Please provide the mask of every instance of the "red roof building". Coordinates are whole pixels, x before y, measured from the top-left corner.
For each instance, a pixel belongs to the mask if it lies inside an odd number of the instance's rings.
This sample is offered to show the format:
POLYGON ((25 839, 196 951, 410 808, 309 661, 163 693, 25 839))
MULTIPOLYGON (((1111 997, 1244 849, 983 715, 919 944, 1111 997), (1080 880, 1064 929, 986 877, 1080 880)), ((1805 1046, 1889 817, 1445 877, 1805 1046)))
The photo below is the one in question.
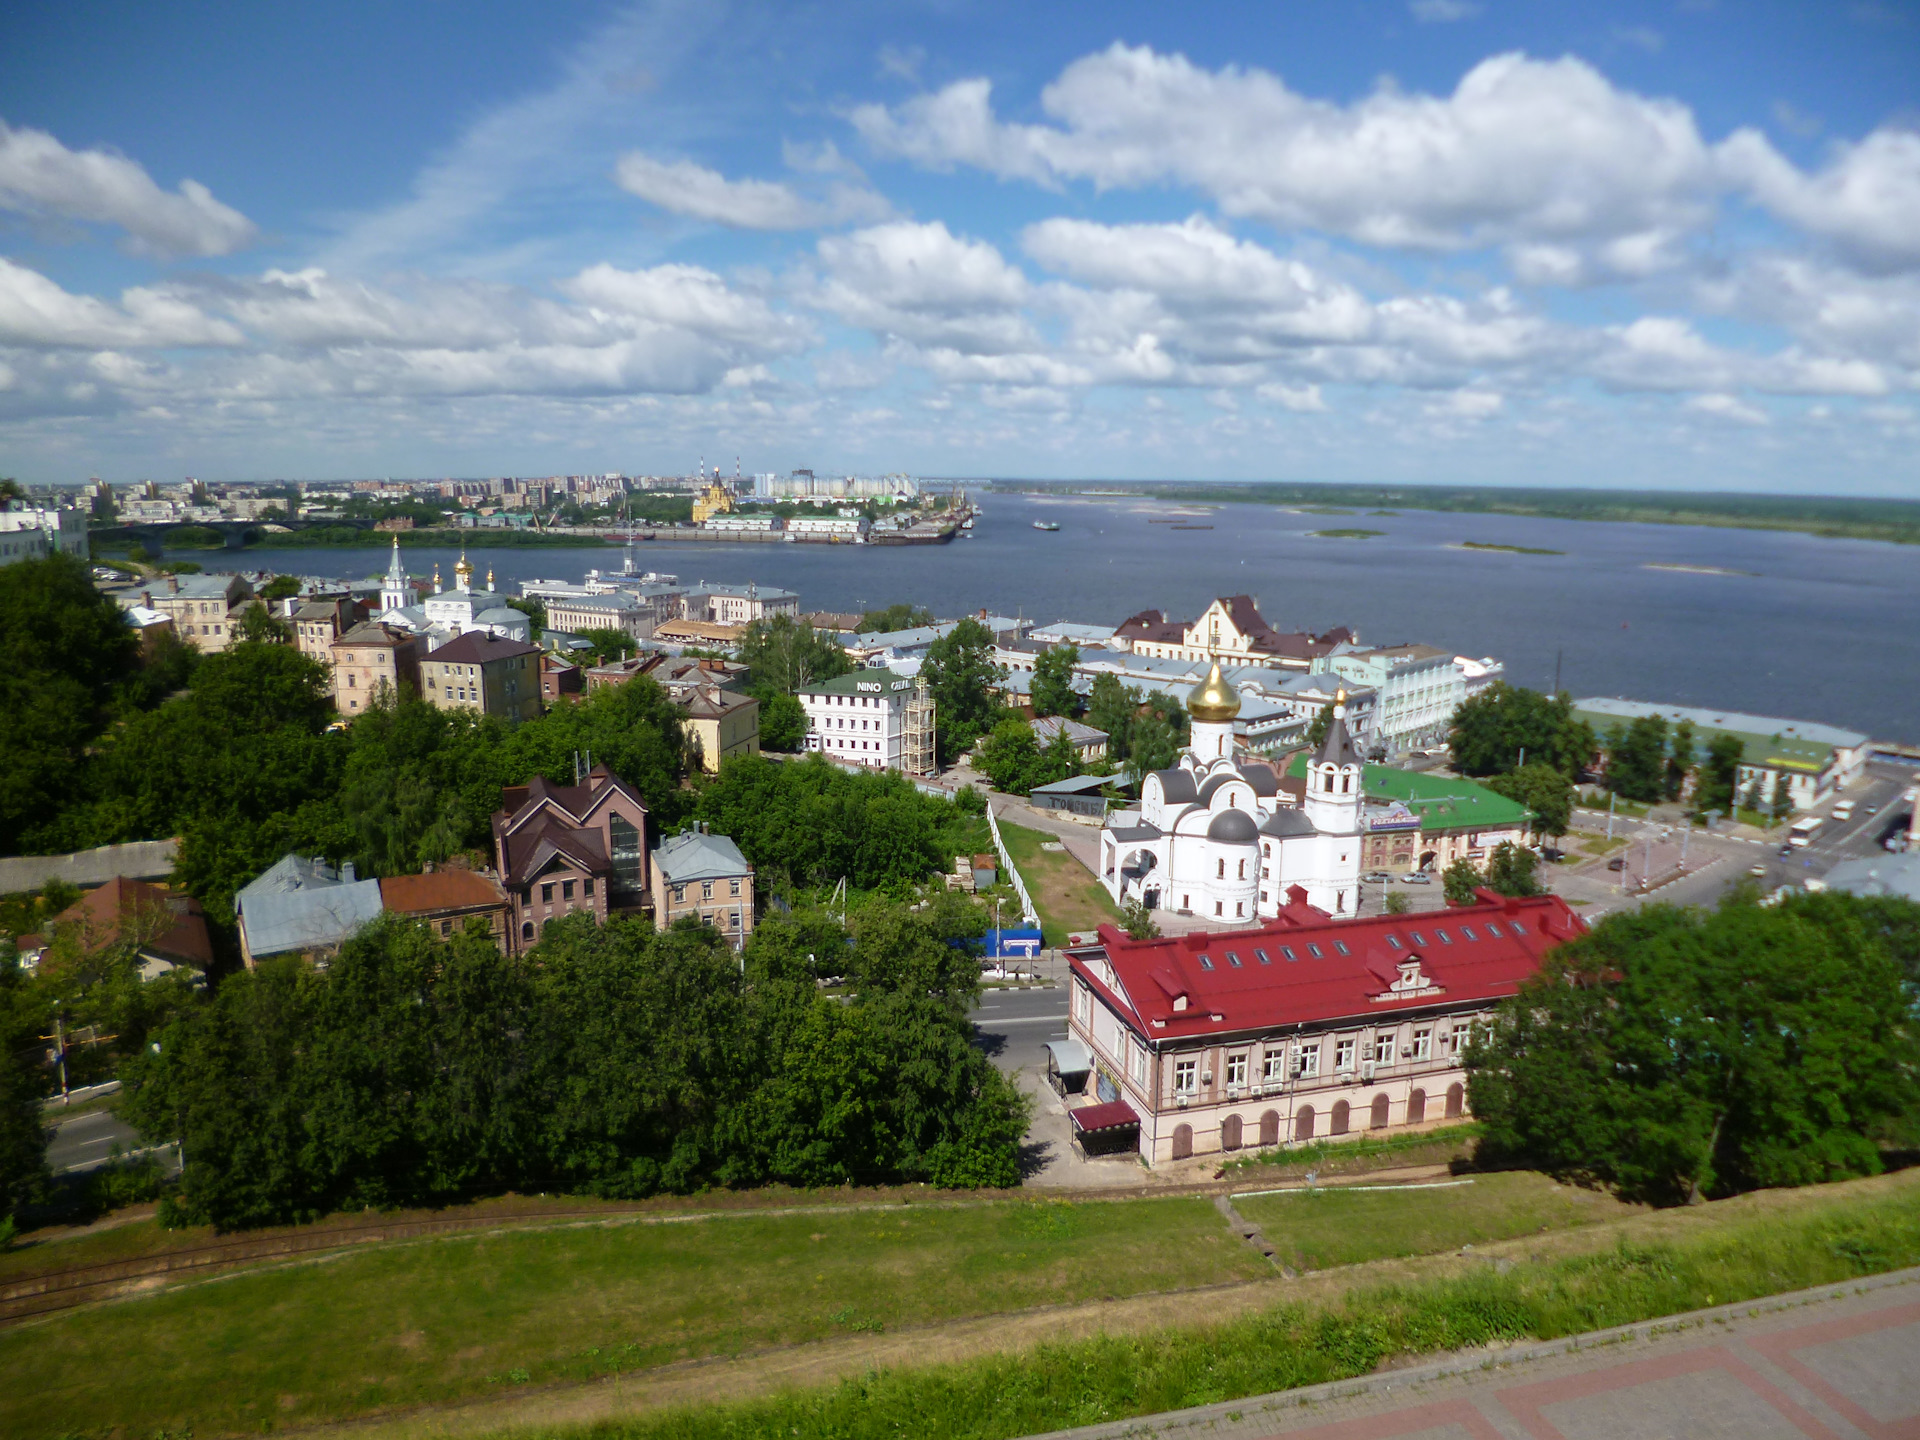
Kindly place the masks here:
POLYGON ((1202 1154, 1344 1136, 1356 1132, 1430 1127, 1467 1117, 1463 1054, 1468 1032, 1536 970, 1546 953, 1587 928, 1558 896, 1513 899, 1480 889, 1474 903, 1437 912, 1334 920, 1294 886, 1277 917, 1256 928, 1138 941, 1104 924, 1097 944, 1070 949, 1070 1036, 1089 1050, 1101 1100, 1130 1104, 1140 1117, 1139 1150, 1150 1165, 1202 1154))
POLYGON ((50 922, 49 938, 71 933, 84 951, 91 953, 116 944, 129 944, 138 960, 142 979, 151 979, 181 965, 203 975, 214 959, 209 930, 200 904, 191 897, 140 881, 115 876, 50 922))

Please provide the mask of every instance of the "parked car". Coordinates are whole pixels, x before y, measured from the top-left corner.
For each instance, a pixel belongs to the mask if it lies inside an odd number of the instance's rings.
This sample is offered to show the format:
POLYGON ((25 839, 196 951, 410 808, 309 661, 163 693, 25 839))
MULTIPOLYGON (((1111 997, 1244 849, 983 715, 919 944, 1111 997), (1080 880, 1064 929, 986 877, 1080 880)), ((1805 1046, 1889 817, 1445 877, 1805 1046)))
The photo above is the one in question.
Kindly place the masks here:
POLYGON ((1607 862, 1607 869, 1610 871, 1620 872, 1625 870, 1627 863, 1626 857, 1615 857, 1607 862))
POLYGON ((1423 872, 1413 872, 1402 877, 1404 884, 1425 885, 1430 883, 1431 877, 1423 872))
POLYGON ((1781 846, 1777 852, 1778 856, 1782 858, 1791 858, 1794 852, 1794 847, 1790 844, 1781 846))
POLYGON ((1369 883, 1382 884, 1389 883, 1393 877, 1387 872, 1376 871, 1365 874, 1362 878, 1364 882, 1369 883))
POLYGON ((1763 862, 1754 864, 1748 868, 1748 875, 1757 878, 1763 877, 1767 874, 1768 868, 1763 862))

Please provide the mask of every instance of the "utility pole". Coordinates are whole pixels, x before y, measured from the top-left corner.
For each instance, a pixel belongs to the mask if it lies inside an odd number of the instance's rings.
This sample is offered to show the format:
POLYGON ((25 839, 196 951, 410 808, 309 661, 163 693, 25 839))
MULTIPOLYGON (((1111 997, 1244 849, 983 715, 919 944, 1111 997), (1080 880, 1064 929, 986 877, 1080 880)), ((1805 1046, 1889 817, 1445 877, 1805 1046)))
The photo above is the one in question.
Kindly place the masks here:
POLYGON ((1556 649, 1556 661, 1553 694, 1557 698, 1561 688, 1561 669, 1563 653, 1563 649, 1556 649))
POLYGON ((1614 811, 1618 793, 1610 791, 1609 797, 1607 838, 1610 842, 1613 837, 1614 811))

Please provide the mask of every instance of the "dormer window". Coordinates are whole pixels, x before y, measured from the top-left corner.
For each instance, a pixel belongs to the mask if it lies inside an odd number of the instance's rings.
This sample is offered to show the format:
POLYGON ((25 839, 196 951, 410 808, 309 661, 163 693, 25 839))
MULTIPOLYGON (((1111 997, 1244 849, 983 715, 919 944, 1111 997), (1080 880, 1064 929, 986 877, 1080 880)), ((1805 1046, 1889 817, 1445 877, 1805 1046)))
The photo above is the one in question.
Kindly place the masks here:
POLYGON ((1490 921, 1486 924, 1487 933, 1494 938, 1501 938, 1501 932, 1497 924, 1490 921))
POLYGON ((1242 962, 1237 952, 1230 951, 1226 953, 1226 957, 1231 967, 1236 968, 1242 968, 1242 962))
POLYGON ((1404 948, 1403 944, 1396 934, 1388 934, 1386 938, 1389 945, 1396 950, 1404 948))
POLYGON ((1189 1003, 1188 997, 1184 994, 1173 996, 1172 1007, 1176 1012, 1183 1012, 1188 1009, 1189 1003))

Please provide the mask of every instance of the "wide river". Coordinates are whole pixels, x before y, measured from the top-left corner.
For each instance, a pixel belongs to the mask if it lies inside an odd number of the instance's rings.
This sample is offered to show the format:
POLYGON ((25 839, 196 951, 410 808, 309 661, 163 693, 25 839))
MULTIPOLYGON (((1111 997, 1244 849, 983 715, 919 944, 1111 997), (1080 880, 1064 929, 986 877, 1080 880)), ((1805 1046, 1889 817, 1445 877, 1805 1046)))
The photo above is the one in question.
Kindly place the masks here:
MULTIPOLYGON (((939 547, 640 543, 635 565, 697 580, 774 585, 798 591, 805 610, 859 611, 907 600, 946 617, 973 610, 1111 625, 1148 606, 1190 619, 1216 595, 1251 593, 1275 627, 1320 630, 1346 623, 1368 643, 1422 641, 1466 654, 1504 659, 1511 681, 1546 689, 1556 676, 1577 696, 1609 695, 1830 722, 1891 740, 1920 741, 1920 548, 1774 532, 1434 513, 1312 515, 1259 504, 1212 505, 1182 521, 1213 529, 1172 529, 1173 503, 1131 498, 1030 496, 987 492, 973 536, 939 547), (1564 551, 1541 555, 1462 549, 1467 541, 1564 551), (1337 526, 1379 530, 1371 539, 1322 538, 1309 532, 1337 526), (1036 518, 1059 522, 1057 533, 1032 529, 1036 518)), ((533 577, 579 581, 588 568, 620 569, 619 548, 475 549, 471 560, 509 592, 533 577)), ((195 553, 181 558, 355 579, 385 571, 385 550, 260 549, 228 557, 195 553)), ((456 551, 404 550, 416 575, 439 563, 449 584, 456 551)))

